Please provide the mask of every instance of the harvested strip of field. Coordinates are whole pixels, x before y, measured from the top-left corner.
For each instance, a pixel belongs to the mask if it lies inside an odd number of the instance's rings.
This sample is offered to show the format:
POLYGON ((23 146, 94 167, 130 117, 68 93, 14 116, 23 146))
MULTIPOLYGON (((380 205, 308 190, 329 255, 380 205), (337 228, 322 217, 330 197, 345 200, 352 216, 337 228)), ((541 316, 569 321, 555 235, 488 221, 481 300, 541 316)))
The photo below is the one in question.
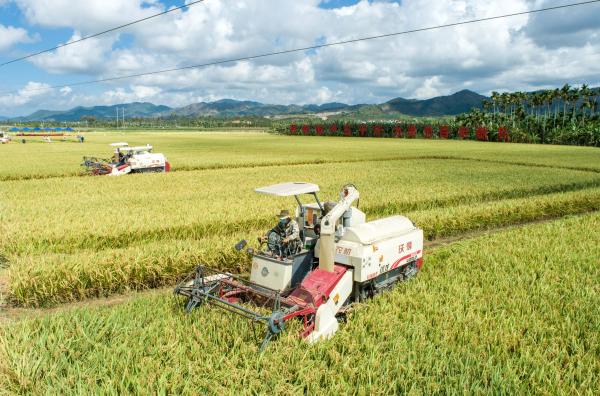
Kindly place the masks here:
POLYGON ((0 158, 0 180, 76 175, 81 172, 80 164, 82 156, 91 155, 106 158, 112 155, 110 143, 118 141, 126 141, 133 145, 152 143, 157 151, 165 153, 175 169, 186 170, 265 165, 352 160, 373 160, 439 156, 459 158, 464 157, 479 159, 585 169, 600 170, 600 150, 590 147, 571 147, 546 145, 502 144, 457 141, 324 137, 291 137, 252 132, 215 133, 211 132, 130 132, 88 133, 84 144, 70 143, 51 143, 13 144, 2 146, 0 158), (34 160, 23 161, 26 157, 34 160))
POLYGON ((82 309, 6 325, 0 344, 0 386, 12 393, 50 393, 60 388, 62 393, 76 393, 83 388, 90 393, 209 393, 277 393, 350 394, 359 389, 366 394, 402 394, 417 390, 424 393, 573 394, 600 394, 600 290, 598 286, 600 279, 600 214, 594 214, 508 231, 452 245, 426 256, 423 270, 416 279, 358 307, 332 340, 308 346, 291 330, 259 356, 251 328, 245 321, 211 309, 200 309, 186 317, 170 296, 143 298, 117 307, 82 309))
POLYGON ((351 180, 361 189, 361 206, 370 217, 379 217, 388 214, 508 198, 514 198, 600 186, 600 174, 585 172, 448 160, 410 161, 376 161, 347 164, 298 166, 204 171, 119 178, 70 178, 1 183, 5 195, 7 232, 0 236, 0 251, 14 256, 47 252, 70 253, 83 249, 120 248, 143 242, 173 239, 202 238, 217 234, 226 234, 267 227, 280 207, 295 207, 293 198, 275 199, 253 193, 255 187, 285 180, 316 180, 323 189, 322 198, 336 199, 340 186, 351 180))
MULTIPOLYGON (((264 230, 255 229, 232 234, 227 236, 217 235, 199 240, 167 240, 121 249, 104 250, 97 252, 84 251, 71 254, 51 254, 16 257, 8 269, 10 293, 10 299, 18 306, 47 306, 90 297, 104 296, 130 289, 138 290, 170 284, 192 269, 200 262, 225 270, 238 272, 248 268, 247 257, 234 253, 232 245, 244 237, 250 240, 264 230)), ((600 188, 586 190, 552 194, 535 197, 484 203, 475 206, 465 205, 443 209, 436 209, 413 212, 406 214, 423 229, 427 238, 431 239, 455 235, 471 231, 489 229, 532 221, 600 210, 600 188)))

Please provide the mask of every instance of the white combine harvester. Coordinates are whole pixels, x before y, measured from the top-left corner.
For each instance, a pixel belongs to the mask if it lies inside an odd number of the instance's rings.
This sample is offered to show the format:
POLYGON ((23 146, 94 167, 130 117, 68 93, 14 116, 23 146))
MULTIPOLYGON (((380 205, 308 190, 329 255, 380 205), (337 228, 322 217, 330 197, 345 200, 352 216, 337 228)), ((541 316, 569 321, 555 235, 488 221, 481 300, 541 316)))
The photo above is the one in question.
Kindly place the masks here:
POLYGON ((11 139, 11 138, 6 132, 2 131, 0 131, 0 144, 5 144, 10 143, 11 139))
POLYGON ((170 171, 170 165, 165 156, 161 153, 152 153, 153 148, 151 145, 130 147, 127 142, 121 142, 117 143, 112 143, 111 146, 115 147, 114 156, 110 159, 101 159, 94 157, 84 157, 82 165, 86 167, 89 174, 96 175, 101 175, 118 176, 130 173, 165 172, 170 171))
MULTIPOLYGON (((202 304, 210 303, 252 320, 266 323, 267 330, 261 347, 261 351, 274 336, 284 331, 286 322, 294 318, 300 319, 304 325, 300 335, 310 342, 331 337, 338 329, 338 318, 344 315, 350 305, 369 298, 401 281, 414 277, 421 267, 423 258, 423 231, 407 218, 402 216, 393 216, 367 223, 365 214, 352 204, 359 199, 359 191, 352 185, 343 186, 338 203, 321 204, 317 196, 319 188, 316 184, 291 182, 255 189, 258 193, 281 197, 294 196, 297 202, 296 217, 299 226, 302 245, 300 251, 291 252, 275 229, 267 235, 265 248, 261 245, 257 250, 249 248, 245 251, 252 256, 252 266, 249 280, 200 265, 194 274, 175 289, 175 293, 187 297, 186 312, 202 304), (241 303, 250 303, 272 309, 272 313, 266 316, 241 303), (298 196, 310 194, 316 202, 303 204, 298 196)), ((236 249, 241 250, 247 246, 246 240, 236 244, 236 249)))

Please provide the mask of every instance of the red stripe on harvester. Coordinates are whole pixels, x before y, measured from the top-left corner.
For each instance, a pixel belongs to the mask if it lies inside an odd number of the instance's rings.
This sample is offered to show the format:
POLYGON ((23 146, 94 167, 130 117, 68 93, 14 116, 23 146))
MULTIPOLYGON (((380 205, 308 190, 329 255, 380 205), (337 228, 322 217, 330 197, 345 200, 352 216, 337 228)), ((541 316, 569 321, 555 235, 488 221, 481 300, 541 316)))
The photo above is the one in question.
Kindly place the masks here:
POLYGON ((418 250, 417 252, 406 255, 395 261, 391 268, 392 269, 394 269, 399 266, 400 263, 405 260, 413 256, 417 255, 421 253, 421 250, 418 250))

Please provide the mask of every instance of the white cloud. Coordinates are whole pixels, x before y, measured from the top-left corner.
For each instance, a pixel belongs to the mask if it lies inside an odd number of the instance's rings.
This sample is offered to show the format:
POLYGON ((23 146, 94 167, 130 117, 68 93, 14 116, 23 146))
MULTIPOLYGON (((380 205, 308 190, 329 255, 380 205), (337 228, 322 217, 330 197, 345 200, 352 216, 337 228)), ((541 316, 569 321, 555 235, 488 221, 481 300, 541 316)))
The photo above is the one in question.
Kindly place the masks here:
MULTIPOLYGON (((60 74, 73 73, 79 73, 91 75, 96 75, 107 70, 106 57, 110 54, 113 43, 116 39, 116 36, 107 36, 98 38, 92 38, 76 44, 61 47, 51 52, 39 55, 30 59, 32 63, 50 73, 60 74)), ((75 41, 82 37, 77 31, 68 42, 75 41)))
POLYGON ((30 23, 47 27, 65 27, 73 29, 87 35, 111 28, 117 25, 124 24, 136 19, 140 19, 162 11, 165 8, 156 1, 132 0, 87 0, 83 1, 63 0, 14 0, 23 12, 30 23))
POLYGON ((19 43, 28 43, 33 41, 33 40, 25 29, 11 26, 7 26, 0 24, 0 52, 4 51, 19 43))
MULTIPOLYGON (((572 82, 598 83, 600 72, 600 20, 590 17, 600 6, 590 4, 570 13, 523 16, 279 56, 118 81, 102 94, 82 94, 80 87, 67 95, 73 104, 94 104, 146 100, 176 106, 198 101, 226 98, 249 99, 272 103, 320 103, 331 100, 357 103, 380 102, 399 96, 424 98, 468 88, 484 93, 494 90, 532 89, 572 82)), ((355 5, 337 9, 320 9, 320 0, 209 0, 204 3, 130 27, 124 33, 88 40, 31 60, 35 65, 51 73, 83 73, 99 78, 202 63, 330 42, 522 11, 560 4, 560 0, 445 0, 361 1, 355 5)), ((90 0, 83 2, 64 0, 15 0, 31 23, 49 27, 68 27, 74 30, 72 39, 163 10, 164 6, 155 1, 131 0, 90 0)))
POLYGON ((51 87, 47 84, 30 81, 21 89, 17 92, 0 96, 0 106, 10 109, 28 104, 37 98, 44 97, 48 97, 53 91, 51 87))

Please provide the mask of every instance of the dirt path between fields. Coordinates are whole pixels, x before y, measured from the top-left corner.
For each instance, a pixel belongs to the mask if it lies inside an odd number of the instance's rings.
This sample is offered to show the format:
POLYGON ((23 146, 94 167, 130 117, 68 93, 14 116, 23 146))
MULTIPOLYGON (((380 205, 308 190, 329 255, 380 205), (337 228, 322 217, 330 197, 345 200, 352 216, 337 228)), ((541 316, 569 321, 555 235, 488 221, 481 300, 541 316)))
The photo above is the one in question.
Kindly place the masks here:
MULTIPOLYGON (((80 308, 109 307, 128 302, 140 297, 156 295, 172 292, 174 286, 167 286, 155 289, 151 289, 143 291, 133 291, 122 294, 117 294, 102 298, 89 299, 76 302, 63 304, 50 308, 25 308, 13 307, 9 305, 2 299, 2 295, 6 295, 7 281, 5 274, 0 272, 0 325, 24 319, 53 314, 80 308)), ((568 216, 559 217, 535 220, 518 224, 499 227, 493 229, 474 231, 451 237, 436 239, 424 242, 425 253, 436 249, 459 242, 512 229, 516 229, 527 226, 537 224, 546 223, 561 219, 568 216)), ((575 216, 582 216, 583 214, 575 216)))

